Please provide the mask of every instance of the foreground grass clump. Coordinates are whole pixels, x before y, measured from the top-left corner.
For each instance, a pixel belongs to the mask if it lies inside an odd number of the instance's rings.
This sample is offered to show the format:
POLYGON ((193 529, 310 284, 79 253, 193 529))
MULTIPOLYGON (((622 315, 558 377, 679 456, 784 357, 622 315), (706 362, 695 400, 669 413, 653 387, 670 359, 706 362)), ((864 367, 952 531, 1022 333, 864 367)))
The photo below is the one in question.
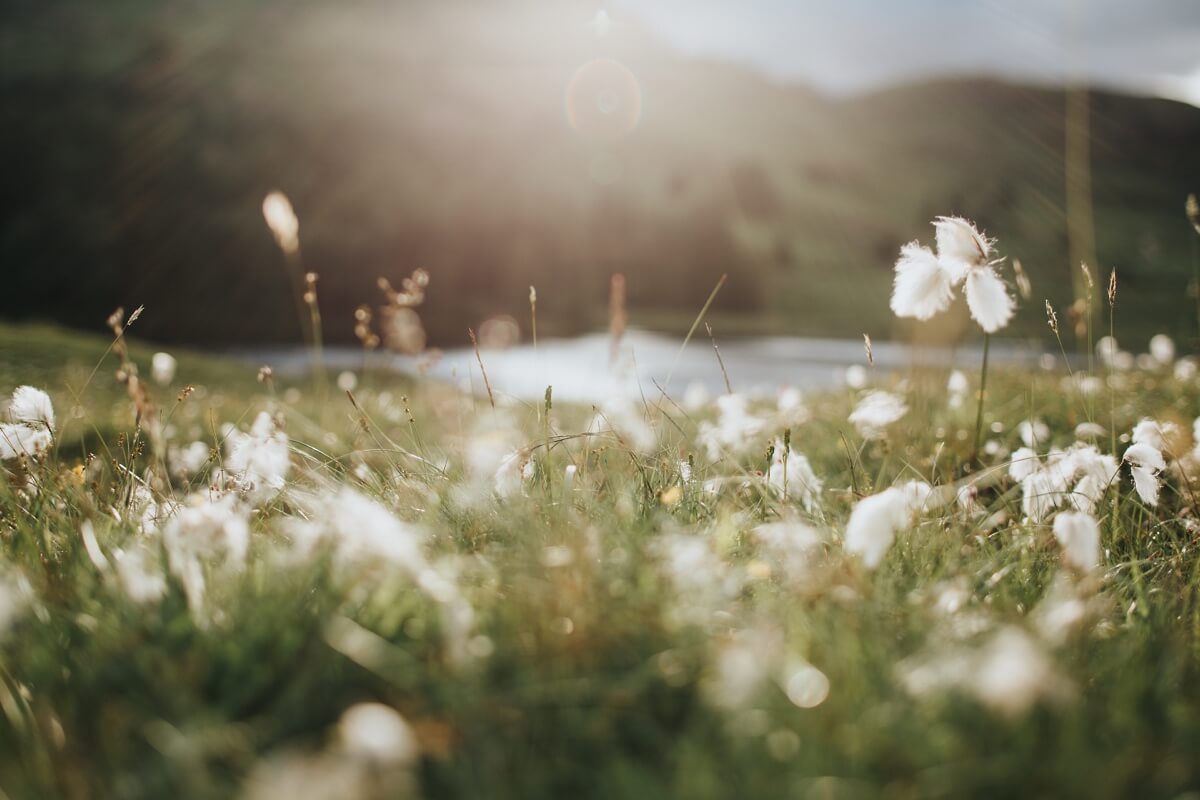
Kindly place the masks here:
MULTIPOLYGON (((4 397, 28 382, 52 393, 53 406, 27 391, 2 422, 46 434, 0 472, 0 788, 6 797, 679 797, 1176 796, 1200 787, 1200 576, 1193 425, 1200 389, 1192 361, 1099 375, 991 373, 984 447, 974 453, 975 412, 969 380, 933 370, 825 394, 615 399, 591 409, 468 397, 444 387, 362 376, 350 397, 275 384, 184 357, 162 386, 114 388, 112 357, 86 383, 95 349, 72 343, 24 377, 16 360, 4 365, 4 397)), ((133 347, 126 361, 147 371, 149 354, 133 347)))

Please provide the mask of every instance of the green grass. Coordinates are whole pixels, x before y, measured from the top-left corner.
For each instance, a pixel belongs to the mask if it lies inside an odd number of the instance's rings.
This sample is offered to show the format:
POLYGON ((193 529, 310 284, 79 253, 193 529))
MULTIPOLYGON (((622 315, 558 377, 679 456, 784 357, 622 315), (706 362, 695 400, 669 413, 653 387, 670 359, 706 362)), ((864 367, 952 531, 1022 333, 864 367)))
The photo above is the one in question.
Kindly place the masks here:
MULTIPOLYGON (((502 412, 511 422, 483 432, 489 403, 432 384, 406 385, 372 375, 349 400, 262 386, 243 368, 181 354, 177 385, 153 390, 171 428, 167 448, 197 439, 217 448, 223 421, 247 427, 259 410, 273 409, 285 423, 293 460, 285 489, 257 501, 238 500, 252 532, 246 567, 224 574, 210 564, 203 611, 190 610, 183 584, 170 572, 162 599, 139 604, 87 553, 81 529, 90 522, 105 560, 141 545, 154 557, 169 548, 164 533, 142 528, 131 505, 131 472, 151 485, 155 499, 208 503, 211 468, 193 480, 171 477, 134 427, 110 358, 86 381, 108 343, 43 328, 0 327, 0 393, 30 382, 52 391, 61 420, 58 452, 0 473, 0 574, 28 581, 27 606, 0 638, 0 797, 237 797, 249 777, 288 758, 305 796, 397 796, 410 789, 423 797, 1176 797, 1200 787, 1200 579, 1191 470, 1171 469, 1159 507, 1147 508, 1132 492, 1126 470, 1096 510, 1102 529, 1102 567, 1082 576, 1063 566, 1049 523, 1022 523, 1019 493, 1006 477, 981 490, 993 526, 950 506, 928 512, 871 572, 840 545, 845 522, 858 498, 911 478, 946 486, 969 477, 974 404, 947 408, 941 371, 906 375, 909 412, 884 442, 864 442, 845 420, 857 397, 847 389, 805 398, 810 420, 790 426, 793 447, 806 455, 825 486, 811 513, 767 488, 767 442, 784 428, 775 416, 739 456, 710 461, 695 436, 715 409, 635 408, 654 425, 656 445, 638 452, 627 435, 585 435, 592 409, 517 403, 502 412), (1004 625, 1027 631, 1063 690, 1009 716, 952 687, 917 697, 900 680, 906 664, 953 646, 975 654, 1004 625), (326 516, 312 502, 348 486, 424 532, 421 558, 450 581, 453 601, 421 586, 411 562, 341 562, 328 546, 297 555, 298 517, 330 531, 345 506, 326 516), (347 708, 364 700, 381 702, 400 712, 419 741, 420 756, 405 765, 367 765, 339 744, 337 722, 347 708), (473 485, 466 453, 492 437, 532 449, 533 474, 506 498, 473 485), (751 532, 758 524, 801 520, 820 532, 821 543, 795 564, 764 547, 751 532), (1046 638, 1036 622, 1057 578, 1087 611, 1062 639, 1046 638), (721 654, 743 641, 768 673, 741 698, 720 680, 721 654), (828 676, 829 697, 810 709, 793 704, 780 684, 804 660, 828 676), (698 543, 712 563, 683 570, 688 589, 673 582, 661 553, 673 541, 698 543), (306 769, 358 781, 324 795, 306 769), (950 614, 934 607, 943 586, 962 589, 962 607, 950 614), (176 404, 184 382, 207 387, 176 404), (693 481, 682 481, 680 461, 694 461, 693 481), (98 455, 84 470, 73 469, 87 451, 98 455)), ((1018 421, 1040 416, 1053 432, 1048 446, 1068 446, 1086 413, 1060 374, 996 373, 989 377, 988 423, 1001 446, 1016 449, 1018 421)), ((1098 396, 1096 420, 1123 435, 1143 415, 1189 424, 1200 408, 1196 385, 1156 371, 1119 374, 1110 421, 1108 390, 1098 396)), ((146 371, 149 350, 134 346, 132 356, 146 371)), ((773 400, 755 400, 750 408, 765 415, 773 400)))

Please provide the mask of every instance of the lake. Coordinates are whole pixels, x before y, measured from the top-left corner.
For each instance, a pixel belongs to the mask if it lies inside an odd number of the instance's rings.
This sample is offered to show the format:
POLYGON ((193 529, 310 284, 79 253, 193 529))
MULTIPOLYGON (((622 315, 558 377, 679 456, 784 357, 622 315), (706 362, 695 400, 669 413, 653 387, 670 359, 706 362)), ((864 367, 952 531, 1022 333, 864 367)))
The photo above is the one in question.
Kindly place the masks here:
MULTIPOLYGON (((633 397, 665 390, 679 398, 689 386, 701 386, 711 394, 725 392, 725 379, 710 339, 696 337, 680 352, 681 339, 642 331, 629 331, 622 340, 614 361, 609 334, 595 334, 567 339, 551 339, 504 349, 482 349, 480 354, 494 393, 524 400, 539 400, 551 384, 556 399, 592 403, 615 395, 633 397)), ((802 389, 828 389, 854 381, 868 365, 862 341, 795 337, 756 337, 718 341, 720 356, 734 391, 754 393, 792 386, 802 389)), ((371 355, 371 369, 423 375, 453 383, 469 391, 485 391, 475 351, 467 347, 442 351, 440 357, 418 359, 379 351, 371 355)), ((875 377, 907 370, 912 365, 958 367, 972 373, 979 369, 982 343, 958 348, 914 347, 898 342, 877 342, 873 347, 875 377)), ((287 347, 235 351, 231 355, 256 365, 268 364, 277 374, 294 375, 308 370, 308 354, 303 348, 287 347)), ((1045 356, 1038 344, 999 340, 991 345, 990 357, 995 364, 1035 368, 1045 356)), ((327 348, 324 359, 330 372, 360 371, 365 363, 361 348, 327 348)))

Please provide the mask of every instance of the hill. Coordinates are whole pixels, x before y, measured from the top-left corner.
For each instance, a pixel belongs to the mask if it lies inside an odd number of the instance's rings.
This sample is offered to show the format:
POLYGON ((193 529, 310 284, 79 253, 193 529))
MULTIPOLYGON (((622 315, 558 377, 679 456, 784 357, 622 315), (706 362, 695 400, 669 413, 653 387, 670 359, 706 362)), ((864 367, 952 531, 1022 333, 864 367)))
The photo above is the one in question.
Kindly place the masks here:
MULTIPOLYGON (((0 254, 7 273, 0 314, 95 327, 114 306, 146 304, 142 335, 203 345, 295 337, 288 278, 258 209, 265 192, 277 187, 289 194, 300 216, 305 266, 321 274, 321 302, 330 339, 350 341, 354 307, 379 300, 376 277, 399 278, 421 265, 434 276, 425 317, 434 341, 459 342, 464 328, 498 312, 526 319, 528 286, 538 286, 540 331, 569 334, 602 325, 609 275, 625 272, 635 321, 668 328, 687 324, 722 272, 731 275, 715 309, 723 329, 886 337, 902 334, 886 308, 891 263, 901 242, 930 235, 930 217, 957 212, 978 220, 1034 276, 1034 294, 1014 332, 1043 333, 1042 296, 1062 305, 1072 294, 1064 209, 1064 92, 985 80, 942 81, 836 100, 729 65, 688 61, 662 48, 626 19, 605 38, 588 27, 589 3, 498 2, 169 2, 122 0, 111 3, 9 3, 3 86, 7 121, 0 138, 12 166, 0 199, 0 254)), ((1119 328, 1139 337, 1163 328, 1179 336, 1196 334, 1187 292, 1193 255, 1181 208, 1186 192, 1200 190, 1200 110, 1173 102, 1093 92, 1089 111, 1098 271, 1118 268, 1122 277, 1119 328)), ((948 316, 945 335, 957 336, 963 316, 948 316)))

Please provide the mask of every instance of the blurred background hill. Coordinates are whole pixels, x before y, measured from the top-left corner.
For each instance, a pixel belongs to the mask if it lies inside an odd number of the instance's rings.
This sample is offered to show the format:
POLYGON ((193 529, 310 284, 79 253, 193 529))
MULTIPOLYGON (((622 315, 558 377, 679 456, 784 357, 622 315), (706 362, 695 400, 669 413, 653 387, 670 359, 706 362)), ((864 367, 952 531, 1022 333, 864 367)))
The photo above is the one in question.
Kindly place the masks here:
MULTIPOLYGON (((138 326, 141 337, 202 345, 299 340, 288 279, 260 209, 268 190, 285 191, 298 213, 304 265, 318 273, 327 339, 352 343, 353 309, 382 300, 376 278, 399 279, 421 266, 433 277, 423 315, 433 343, 462 343, 466 327, 498 313, 527 320, 529 285, 538 288, 539 335, 572 334, 603 327, 610 274, 624 272, 635 323, 683 331, 723 272, 730 275, 714 310, 724 332, 903 336, 886 305, 899 244, 931 236, 930 218, 950 212, 969 216, 1001 240, 1001 253, 1021 260, 1034 285, 1014 332, 1044 335, 1043 298, 1069 304, 1076 278, 1066 225, 1066 91, 980 78, 923 81, 839 98, 765 76, 749 67, 680 55, 630 18, 599 32, 593 3, 443 0, 82 1, 13 0, 4 6, 1 133, 7 175, 0 193, 0 315, 96 328, 116 305, 148 307, 138 326)), ((1182 202, 1200 187, 1200 109, 1183 103, 1095 90, 1087 98, 1096 271, 1120 271, 1119 329, 1140 336, 1159 331, 1194 337, 1196 320, 1188 290, 1195 256, 1182 202)), ((951 339, 963 328, 961 314, 941 322, 951 339)))

